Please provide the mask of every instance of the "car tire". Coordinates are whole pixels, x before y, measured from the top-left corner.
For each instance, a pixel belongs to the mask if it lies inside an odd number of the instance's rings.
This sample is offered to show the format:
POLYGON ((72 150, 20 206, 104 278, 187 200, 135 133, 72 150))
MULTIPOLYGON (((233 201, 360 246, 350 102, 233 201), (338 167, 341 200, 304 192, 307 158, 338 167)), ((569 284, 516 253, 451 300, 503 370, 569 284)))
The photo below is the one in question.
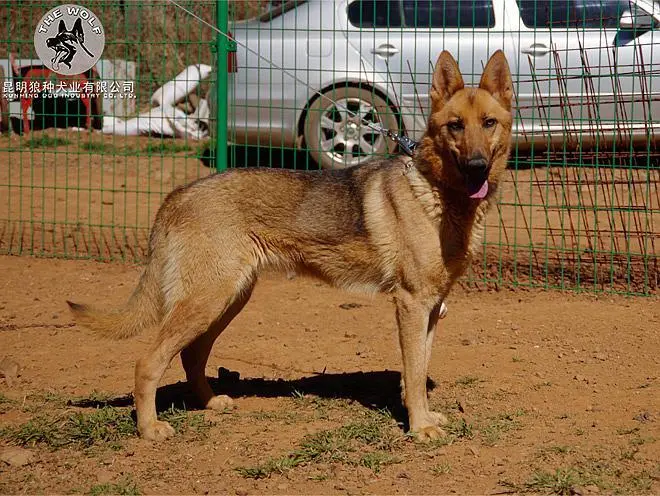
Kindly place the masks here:
POLYGON ((325 98, 320 96, 311 103, 306 114, 303 129, 303 138, 311 156, 322 169, 341 169, 360 164, 377 157, 384 157, 396 150, 397 144, 390 139, 374 130, 365 124, 364 120, 382 125, 383 128, 399 133, 399 118, 384 98, 367 89, 346 86, 332 89, 324 93, 325 98), (362 122, 359 115, 363 116, 362 122))

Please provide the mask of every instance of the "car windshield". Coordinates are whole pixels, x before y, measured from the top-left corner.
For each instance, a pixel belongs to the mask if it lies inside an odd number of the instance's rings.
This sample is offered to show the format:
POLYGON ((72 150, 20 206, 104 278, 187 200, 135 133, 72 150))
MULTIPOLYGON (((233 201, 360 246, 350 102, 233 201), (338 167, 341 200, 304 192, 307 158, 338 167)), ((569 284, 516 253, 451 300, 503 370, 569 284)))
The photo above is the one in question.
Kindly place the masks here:
POLYGON ((308 1, 306 0, 272 0, 267 6, 265 11, 260 15, 259 20, 262 22, 269 22, 287 12, 308 1))

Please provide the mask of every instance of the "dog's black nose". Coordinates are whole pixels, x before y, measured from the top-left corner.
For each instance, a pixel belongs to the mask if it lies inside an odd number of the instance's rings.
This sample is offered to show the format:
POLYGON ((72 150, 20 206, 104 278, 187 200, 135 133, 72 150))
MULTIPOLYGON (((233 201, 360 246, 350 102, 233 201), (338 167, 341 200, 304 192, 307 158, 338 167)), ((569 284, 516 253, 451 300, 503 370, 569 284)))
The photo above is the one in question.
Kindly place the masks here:
POLYGON ((479 157, 474 157, 470 159, 467 163, 467 168, 470 172, 477 173, 485 173, 488 168, 488 162, 481 156, 477 156, 479 157))

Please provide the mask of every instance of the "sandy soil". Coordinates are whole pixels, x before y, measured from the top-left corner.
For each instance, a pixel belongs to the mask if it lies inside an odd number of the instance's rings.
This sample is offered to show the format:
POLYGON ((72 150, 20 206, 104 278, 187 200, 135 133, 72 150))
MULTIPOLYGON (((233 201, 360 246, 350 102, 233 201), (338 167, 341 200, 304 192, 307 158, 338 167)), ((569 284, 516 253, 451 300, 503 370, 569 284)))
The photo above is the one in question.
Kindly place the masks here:
POLYGON ((20 377, 0 381, 0 453, 18 444, 26 448, 33 461, 21 467, 0 462, 0 493, 181 494, 185 493, 260 494, 490 494, 508 492, 660 494, 659 431, 660 307, 657 297, 630 298, 533 291, 454 291, 449 300, 449 313, 437 334, 430 374, 430 403, 452 418, 445 440, 426 446, 404 436, 404 417, 398 396, 399 359, 392 305, 384 295, 374 298, 340 292, 309 280, 267 276, 260 282, 250 303, 216 344, 207 369, 215 389, 234 396, 238 409, 223 414, 191 410, 179 361, 173 362, 158 391, 161 414, 179 416, 178 435, 163 444, 155 444, 136 438, 131 414, 134 361, 150 346, 150 333, 122 342, 104 341, 73 325, 63 300, 70 299, 108 306, 120 305, 134 288, 140 267, 123 264, 0 256, 0 361, 5 356, 20 363, 20 377))

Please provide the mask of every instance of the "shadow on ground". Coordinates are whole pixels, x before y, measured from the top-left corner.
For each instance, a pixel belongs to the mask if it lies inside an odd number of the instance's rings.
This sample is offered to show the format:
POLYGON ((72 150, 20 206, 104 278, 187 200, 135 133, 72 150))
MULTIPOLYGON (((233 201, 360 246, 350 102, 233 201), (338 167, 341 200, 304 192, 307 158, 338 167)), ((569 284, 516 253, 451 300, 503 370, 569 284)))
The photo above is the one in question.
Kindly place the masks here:
MULTIPOLYGON (((398 422, 407 423, 407 415, 400 398, 400 372, 386 370, 382 371, 321 374, 295 379, 240 378, 239 372, 219 368, 219 378, 208 378, 212 388, 216 394, 226 394, 233 398, 249 397, 270 398, 290 398, 299 395, 308 395, 328 399, 343 399, 355 401, 367 408, 376 410, 385 409, 389 410, 398 422)), ((196 408, 195 399, 184 381, 158 388, 157 397, 157 408, 159 412, 174 408, 187 409, 196 408)), ((133 398, 131 394, 105 399, 84 399, 70 402, 70 405, 85 408, 98 408, 107 406, 124 407, 133 406, 133 398)), ((436 385, 431 379, 427 379, 427 387, 430 392, 436 385)))

